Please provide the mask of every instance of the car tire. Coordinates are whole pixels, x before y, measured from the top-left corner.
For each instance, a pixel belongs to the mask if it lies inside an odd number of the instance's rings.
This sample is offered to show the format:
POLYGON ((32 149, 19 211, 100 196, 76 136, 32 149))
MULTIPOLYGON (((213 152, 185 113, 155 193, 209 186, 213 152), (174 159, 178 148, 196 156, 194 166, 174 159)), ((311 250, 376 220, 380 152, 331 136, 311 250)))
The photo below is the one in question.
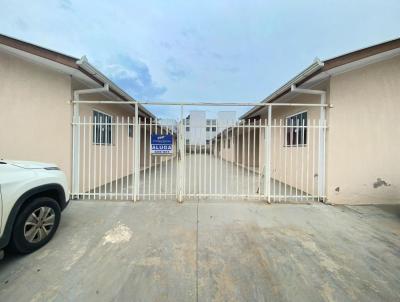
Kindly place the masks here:
POLYGON ((10 244, 11 251, 24 254, 30 253, 40 248, 50 241, 57 229, 60 221, 61 213, 60 207, 54 199, 47 197, 39 197, 33 199, 26 204, 17 216, 12 233, 10 244))

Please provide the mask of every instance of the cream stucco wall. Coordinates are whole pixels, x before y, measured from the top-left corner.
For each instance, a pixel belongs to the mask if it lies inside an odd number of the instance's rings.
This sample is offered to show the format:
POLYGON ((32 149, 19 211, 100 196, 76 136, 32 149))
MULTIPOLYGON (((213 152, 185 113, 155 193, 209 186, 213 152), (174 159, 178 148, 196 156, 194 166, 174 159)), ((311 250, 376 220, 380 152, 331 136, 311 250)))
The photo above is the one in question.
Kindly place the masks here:
POLYGON ((71 80, 69 76, 49 69, 38 64, 32 63, 0 50, 0 103, 1 107, 0 114, 0 158, 6 159, 39 161, 57 164, 67 175, 69 180, 71 176, 71 124, 72 108, 68 103, 71 99, 71 80))
MULTIPOLYGON (((400 112, 400 56, 338 75, 331 77, 325 87, 314 87, 314 89, 322 89, 327 91, 327 102, 334 106, 327 109, 326 178, 326 193, 328 202, 349 204, 392 203, 400 201, 400 142, 396 139, 400 137, 400 126, 398 126, 398 116, 400 112)), ((284 134, 276 129, 272 133, 272 163, 271 176, 276 179, 298 188, 305 192, 317 194, 318 170, 318 130, 314 134, 316 143, 312 144, 312 133, 308 133, 309 146, 296 148, 284 146, 284 134), (287 165, 291 157, 297 159, 290 169, 284 167, 285 156, 287 165), (303 170, 303 184, 296 183, 295 179, 299 179, 303 170), (307 148, 311 151, 309 159, 305 158, 307 148), (287 175, 285 181, 282 172, 287 175)), ((318 121, 319 117, 319 109, 315 108, 285 107, 273 107, 273 122, 283 120, 289 115, 306 110, 310 119, 318 121)), ((305 95, 299 95, 289 102, 306 103, 319 103, 319 96, 305 95)), ((261 170, 264 163, 264 146, 263 141, 264 131, 260 131, 260 144, 259 149, 261 170)), ((266 110, 260 114, 262 119, 267 117, 266 110)))
MULTIPOLYGON (((80 114, 81 122, 92 122, 86 126, 85 131, 83 125, 81 126, 80 133, 81 144, 80 149, 80 192, 84 192, 107 184, 107 191, 115 191, 115 184, 112 183, 117 179, 121 180, 127 176, 132 174, 134 169, 134 132, 131 138, 128 134, 128 120, 130 125, 134 126, 134 111, 132 107, 127 105, 97 104, 80 104, 80 114), (95 110, 110 115, 114 124, 118 121, 118 126, 112 125, 112 144, 93 144, 93 111, 95 110)), ((167 134, 166 127, 150 127, 150 122, 148 118, 146 121, 146 127, 143 126, 144 121, 141 122, 140 141, 140 170, 147 169, 151 166, 157 165, 171 158, 170 156, 150 156, 150 145, 151 133, 167 134)), ((92 99, 95 97, 91 96, 84 99, 92 99)), ((132 183, 127 185, 132 188, 132 183)), ((129 183, 133 180, 129 178, 129 183)))
POLYGON ((117 122, 117 116, 121 124, 123 119, 126 124, 129 116, 130 124, 134 115, 127 110, 126 106, 119 106, 107 104, 80 104, 80 112, 81 122, 85 120, 88 124, 86 126, 80 125, 80 137, 81 141, 80 148, 80 192, 85 192, 90 189, 92 189, 126 176, 132 173, 134 153, 133 137, 128 137, 128 125, 112 126, 112 136, 110 145, 104 144, 93 144, 93 129, 94 125, 93 110, 99 111, 112 116, 112 121, 117 122))
MULTIPOLYGON (((316 107, 279 107, 275 106, 272 110, 272 125, 274 126, 271 131, 271 178, 314 196, 318 195, 317 189, 318 177, 318 128, 313 127, 318 125, 320 114, 320 110, 316 107), (307 117, 309 120, 309 126, 307 130, 307 144, 303 146, 286 146, 286 128, 284 127, 287 117, 302 112, 307 112, 307 117)), ((306 104, 317 104, 321 101, 317 95, 311 95, 299 94, 289 101, 292 102, 306 104)), ((259 154, 260 162, 260 171, 263 171, 265 150, 264 137, 264 129, 261 129, 260 134, 259 154)), ((263 120, 267 119, 267 111, 263 110, 260 114, 260 118, 263 120)), ((314 89, 323 89, 329 92, 328 85, 322 85, 325 87, 318 87, 314 89)))
POLYGON ((330 85, 331 89, 330 101, 335 107, 329 110, 328 120, 329 126, 327 148, 327 188, 328 200, 335 203, 377 203, 400 202, 400 127, 399 123, 400 105, 400 56, 397 57, 356 70, 332 77, 330 85))
MULTIPOLYGON (((230 155, 235 161, 241 165, 248 167, 252 170, 257 170, 259 165, 259 126, 254 125, 254 121, 252 119, 250 123, 244 126, 240 126, 235 129, 234 146, 234 150, 235 154, 230 155)), ((255 122, 258 124, 258 121, 255 122)))
POLYGON ((236 131, 231 131, 227 132, 224 132, 222 136, 222 140, 220 148, 219 153, 220 158, 227 161, 232 162, 235 160, 235 156, 236 144, 235 135, 236 131))
MULTIPOLYGON (((91 88, 67 74, 56 71, 49 67, 9 53, 4 51, 0 51, 0 102, 1 106, 0 115, 0 158, 19 160, 29 160, 53 163, 59 166, 66 173, 71 189, 72 175, 72 106, 70 102, 72 98, 72 92, 77 89, 91 88)), ((134 148, 134 138, 128 136, 128 125, 118 127, 118 149, 116 145, 116 126, 113 126, 113 143, 109 145, 96 145, 92 143, 93 125, 87 125, 84 132, 82 125, 80 129, 81 140, 80 147, 80 192, 86 191, 90 188, 96 187, 131 174, 133 169, 134 148), (91 165, 89 169, 89 154, 91 154, 91 165), (97 171, 93 170, 96 162, 97 171), (118 172, 114 169, 118 166, 118 172), (119 150, 117 159, 117 149, 119 150)), ((97 110, 111 115, 115 122, 117 115, 120 121, 129 117, 132 124, 134 119, 134 107, 125 105, 101 104, 79 104, 82 123, 84 115, 87 123, 93 116, 93 110, 97 110)), ((146 151, 146 167, 150 166, 150 132, 161 132, 160 128, 150 130, 149 126, 145 132, 142 126, 141 133, 141 150, 140 165, 142 170, 145 166, 144 155, 146 151)), ((81 96, 81 100, 113 100, 110 95, 93 94, 81 96)), ((170 157, 157 157, 156 161, 152 161, 152 165, 168 160, 170 157)))

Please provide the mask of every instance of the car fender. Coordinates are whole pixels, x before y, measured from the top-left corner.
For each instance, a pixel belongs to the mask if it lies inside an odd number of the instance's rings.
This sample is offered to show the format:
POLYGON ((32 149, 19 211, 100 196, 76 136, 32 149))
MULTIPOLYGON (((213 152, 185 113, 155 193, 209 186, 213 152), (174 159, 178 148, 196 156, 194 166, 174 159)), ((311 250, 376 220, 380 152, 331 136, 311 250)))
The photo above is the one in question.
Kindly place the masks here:
POLYGON ((32 188, 21 195, 17 200, 13 206, 8 217, 3 229, 2 235, 0 239, 0 249, 5 247, 9 242, 14 224, 17 215, 24 204, 33 196, 49 190, 56 190, 57 194, 57 201, 59 204, 61 209, 64 209, 67 203, 63 186, 59 184, 55 183, 46 184, 42 185, 32 188))

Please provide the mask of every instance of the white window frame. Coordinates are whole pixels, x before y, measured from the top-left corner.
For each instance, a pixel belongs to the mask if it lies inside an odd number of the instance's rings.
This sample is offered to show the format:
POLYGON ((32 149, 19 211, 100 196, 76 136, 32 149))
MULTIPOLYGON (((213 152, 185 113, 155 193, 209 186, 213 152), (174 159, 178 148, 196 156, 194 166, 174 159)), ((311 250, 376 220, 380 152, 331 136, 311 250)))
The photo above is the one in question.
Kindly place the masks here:
MULTIPOLYGON (((296 129, 294 128, 287 128, 285 133, 283 134, 285 135, 284 140, 284 146, 287 147, 305 147, 307 146, 308 138, 308 129, 306 126, 305 130, 306 136, 305 134, 306 140, 304 144, 304 137, 303 140, 303 144, 292 144, 288 145, 287 142, 287 132, 291 130, 289 129, 296 129)), ((288 125, 288 119, 301 114, 306 113, 307 115, 306 123, 308 123, 309 110, 303 110, 290 115, 285 116, 285 125, 288 125)), ((298 129, 302 129, 301 127, 298 129)), ((307 125, 308 127, 308 124, 307 125)))
MULTIPOLYGON (((95 127, 98 127, 98 125, 93 124, 95 123, 94 116, 93 119, 93 123, 92 136, 93 134, 92 140, 92 144, 97 145, 105 145, 103 146, 113 145, 113 126, 112 128, 113 120, 113 115, 110 114, 98 109, 94 108, 93 107, 92 112, 93 116, 95 112, 102 114, 108 117, 110 117, 110 121, 111 125, 110 124, 111 129, 110 134, 110 142, 105 142, 103 143, 95 141, 94 140, 95 127)), ((99 122, 98 120, 97 122, 99 122)), ((96 138, 97 140, 97 137, 96 138)))

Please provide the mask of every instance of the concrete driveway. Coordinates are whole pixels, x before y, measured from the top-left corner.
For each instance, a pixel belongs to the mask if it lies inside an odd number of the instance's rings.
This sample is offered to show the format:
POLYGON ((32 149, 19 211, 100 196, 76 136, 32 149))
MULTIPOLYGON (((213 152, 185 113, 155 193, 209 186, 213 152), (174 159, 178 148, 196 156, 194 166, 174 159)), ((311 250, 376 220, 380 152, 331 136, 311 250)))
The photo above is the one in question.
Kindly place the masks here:
POLYGON ((188 202, 181 204, 172 201, 156 202, 108 202, 74 201, 63 214, 61 225, 56 235, 48 245, 35 253, 25 256, 8 256, 0 264, 0 301, 238 301, 400 301, 400 212, 398 206, 375 207, 371 206, 347 207, 319 205, 265 205, 261 203, 241 202, 188 202))
MULTIPOLYGON (((220 195, 228 195, 240 197, 249 196, 254 199, 261 198, 264 191, 264 177, 257 172, 258 168, 250 169, 236 164, 207 154, 186 154, 185 165, 185 176, 182 182, 185 198, 197 198, 198 195, 202 196, 207 195, 215 196, 220 195)), ((158 198, 165 199, 176 195, 177 182, 182 179, 178 172, 177 162, 176 158, 161 163, 156 157, 157 165, 140 172, 139 193, 141 198, 154 200, 154 195, 158 194, 158 198)), ((271 178, 270 181, 271 195, 285 195, 298 196, 298 198, 288 197, 284 201, 297 202, 313 201, 306 193, 271 178)), ((121 192, 122 195, 130 196, 133 192, 133 175, 122 178, 115 182, 107 184, 107 191, 114 192, 121 192)), ((105 192, 104 186, 98 190, 105 192)), ((309 187, 311 191, 311 183, 309 187)))

